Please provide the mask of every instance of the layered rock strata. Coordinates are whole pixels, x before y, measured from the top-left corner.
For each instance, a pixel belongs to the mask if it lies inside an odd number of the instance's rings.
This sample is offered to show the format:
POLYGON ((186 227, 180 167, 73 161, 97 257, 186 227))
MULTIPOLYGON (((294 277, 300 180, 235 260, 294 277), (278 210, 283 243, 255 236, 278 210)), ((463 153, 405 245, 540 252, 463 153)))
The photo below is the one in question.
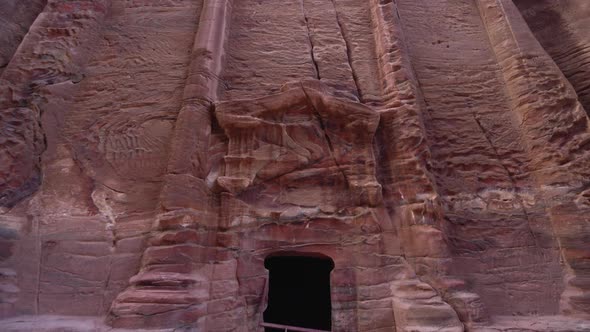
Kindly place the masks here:
POLYGON ((583 1, 469 0, 297 0, 33 1, 7 1, 0 5, 0 233, 0 311, 8 330, 30 330, 30 326, 83 330, 89 323, 95 329, 183 329, 201 331, 260 331, 267 303, 269 274, 264 265, 265 258, 286 255, 328 257, 334 262, 330 282, 332 331, 450 331, 567 330, 584 331, 590 316, 590 153, 587 13, 590 7, 583 1))

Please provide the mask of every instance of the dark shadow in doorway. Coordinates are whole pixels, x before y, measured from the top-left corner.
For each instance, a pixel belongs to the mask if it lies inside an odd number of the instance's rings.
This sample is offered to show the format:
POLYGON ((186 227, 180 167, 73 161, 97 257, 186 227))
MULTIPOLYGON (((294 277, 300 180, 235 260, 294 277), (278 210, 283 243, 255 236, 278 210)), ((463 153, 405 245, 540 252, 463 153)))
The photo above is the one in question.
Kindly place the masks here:
MULTIPOLYGON (((330 271, 335 267, 333 261, 328 257, 315 255, 311 256, 299 256, 294 254, 269 256, 265 261, 265 266, 269 271, 268 305, 263 317, 265 322, 298 327, 330 331, 331 325, 330 271)), ((285 331, 283 329, 276 329, 266 327, 265 332, 285 331)))

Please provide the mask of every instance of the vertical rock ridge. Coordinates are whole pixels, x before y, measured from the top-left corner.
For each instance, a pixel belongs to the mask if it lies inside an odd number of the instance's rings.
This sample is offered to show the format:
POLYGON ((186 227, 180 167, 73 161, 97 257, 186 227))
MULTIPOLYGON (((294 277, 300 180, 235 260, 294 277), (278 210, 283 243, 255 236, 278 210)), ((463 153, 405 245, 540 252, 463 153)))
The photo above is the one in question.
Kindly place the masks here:
POLYGON ((447 244, 444 216, 437 187, 428 169, 431 155, 423 121, 425 103, 410 60, 398 11, 393 2, 383 3, 371 1, 378 57, 381 65, 381 79, 385 105, 382 111, 381 136, 382 141, 399 142, 389 145, 394 148, 384 154, 383 166, 386 173, 383 181, 390 200, 388 204, 393 212, 392 218, 400 220, 400 232, 407 239, 428 237, 429 241, 422 243, 402 242, 402 248, 406 257, 415 265, 418 275, 428 281, 457 312, 462 321, 467 324, 484 321, 487 319, 483 305, 476 294, 466 292, 460 286, 457 290, 449 285, 463 281, 452 279, 449 268, 450 254, 447 244), (408 166, 412 168, 412 187, 405 186, 404 179, 397 179, 398 174, 407 173, 408 166), (420 227, 404 220, 410 215, 420 227), (422 223, 416 220, 415 212, 422 214, 422 223), (426 252, 429 257, 437 257, 427 261, 422 257, 426 252), (406 136, 399 136, 398 132, 404 132, 406 136), (419 180, 420 186, 414 187, 419 180), (423 220, 426 214, 428 221, 423 220))
MULTIPOLYGON (((168 166, 160 196, 161 210, 148 247, 143 255, 141 268, 137 275, 131 278, 131 285, 114 300, 110 310, 109 322, 114 326, 125 327, 151 326, 168 327, 180 325, 195 325, 207 329, 216 324, 215 309, 209 307, 209 301, 229 301, 234 311, 240 303, 231 297, 215 298, 211 287, 220 277, 214 272, 217 266, 214 259, 209 259, 202 255, 217 251, 215 242, 217 225, 216 209, 206 197, 211 195, 210 190, 203 181, 208 171, 209 136, 211 132, 211 117, 212 103, 217 100, 225 51, 226 38, 229 28, 232 0, 206 0, 203 5, 198 29, 195 36, 188 72, 182 97, 183 101, 172 136, 168 166), (186 206, 178 206, 175 199, 180 186, 184 189, 186 206), (193 244, 182 241, 187 234, 204 239, 193 244), (201 229, 200 233, 190 233, 191 228, 201 229), (210 226, 211 230, 202 230, 202 226, 210 226), (192 212, 205 212, 201 217, 192 212), (168 243, 175 238, 179 239, 177 243, 168 243)), ((219 250, 219 258, 224 253, 219 250)))
POLYGON ((309 41, 310 45, 310 56, 315 69, 316 75, 315 79, 321 80, 319 68, 314 54, 314 45, 310 34, 310 30, 309 21, 306 14, 305 5, 304 0, 301 0, 301 6, 302 12, 306 27, 309 41))
POLYGON ((573 202, 576 196, 587 184, 588 178, 583 166, 590 157, 590 147, 582 143, 590 136, 589 121, 574 90, 557 66, 536 40, 512 1, 487 1, 478 1, 478 5, 489 34, 491 43, 503 73, 515 117, 520 120, 521 127, 524 132, 523 143, 530 155, 530 162, 527 167, 533 173, 538 186, 544 188, 543 201, 559 245, 560 254, 572 275, 566 276, 566 289, 561 296, 560 310, 565 313, 587 312, 588 308, 580 303, 582 299, 588 298, 587 287, 584 282, 586 271, 584 265, 586 248, 577 247, 578 237, 584 237, 590 224, 584 216, 585 206, 576 206, 573 202), (546 96, 542 103, 536 101, 535 95, 546 96), (570 166, 567 172, 560 167, 566 163, 570 166), (561 152, 555 154, 555 148, 561 152))

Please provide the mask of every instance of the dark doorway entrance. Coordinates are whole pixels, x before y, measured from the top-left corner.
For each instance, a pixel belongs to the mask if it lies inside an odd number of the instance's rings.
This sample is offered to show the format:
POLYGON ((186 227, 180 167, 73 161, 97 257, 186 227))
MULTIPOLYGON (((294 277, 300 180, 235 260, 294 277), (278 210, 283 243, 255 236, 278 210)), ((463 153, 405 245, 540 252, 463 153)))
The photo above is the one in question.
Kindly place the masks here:
MULTIPOLYGON (((264 322, 304 328, 331 331, 330 271, 335 267, 333 261, 328 257, 318 257, 286 255, 268 257, 265 261, 265 266, 270 273, 268 296, 268 306, 264 314, 264 322)), ((285 331, 285 329, 277 329, 266 327, 265 332, 285 331)))

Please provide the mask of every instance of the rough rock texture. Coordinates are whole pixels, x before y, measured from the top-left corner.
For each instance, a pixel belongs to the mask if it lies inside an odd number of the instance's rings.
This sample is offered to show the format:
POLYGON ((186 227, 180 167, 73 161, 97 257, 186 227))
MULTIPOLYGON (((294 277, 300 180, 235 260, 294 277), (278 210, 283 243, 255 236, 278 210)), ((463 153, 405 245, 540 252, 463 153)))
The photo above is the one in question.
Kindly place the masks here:
POLYGON ((587 112, 590 108, 590 83, 587 78, 590 73, 590 52, 587 45, 590 39, 587 33, 587 27, 590 22, 590 3, 582 0, 540 1, 527 1, 519 0, 515 3, 535 36, 575 89, 579 99, 587 112))
POLYGON ((14 53, 22 41, 29 28, 38 15, 43 9, 48 1, 45 0, 5 0, 0 5, 0 41, 3 46, 0 52, 0 75, 11 60, 14 53))
POLYGON ((117 331, 144 329, 206 331, 260 331, 267 300, 269 273, 263 262, 271 255, 329 256, 335 265, 331 273, 332 331, 590 331, 590 4, 584 0, 89 0, 7 1, 0 3, 0 319, 0 331, 117 331))

